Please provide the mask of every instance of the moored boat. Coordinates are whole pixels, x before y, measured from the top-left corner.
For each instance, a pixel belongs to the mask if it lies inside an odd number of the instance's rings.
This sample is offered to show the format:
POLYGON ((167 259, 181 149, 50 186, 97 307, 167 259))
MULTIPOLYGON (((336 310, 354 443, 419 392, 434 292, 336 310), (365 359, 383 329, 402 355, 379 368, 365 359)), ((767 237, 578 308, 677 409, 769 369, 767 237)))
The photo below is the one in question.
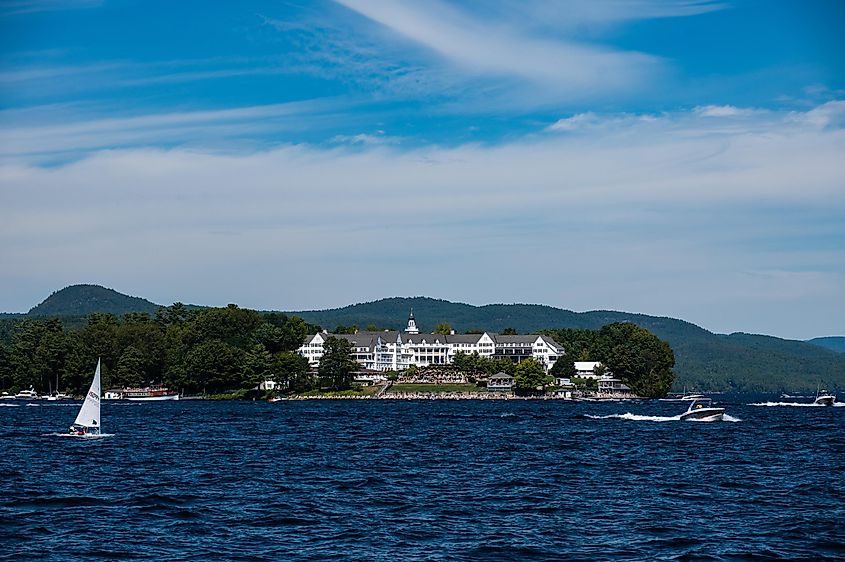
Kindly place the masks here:
POLYGON ((15 395, 14 398, 16 400, 37 400, 41 397, 31 388, 28 390, 22 390, 15 395))
POLYGON ((179 400, 179 394, 161 385, 151 387, 123 389, 123 399, 130 401, 158 401, 179 400))
POLYGON ((695 400, 691 403, 687 411, 680 416, 680 420, 685 421, 720 421, 723 419, 725 408, 711 406, 713 401, 708 398, 704 398, 695 400))

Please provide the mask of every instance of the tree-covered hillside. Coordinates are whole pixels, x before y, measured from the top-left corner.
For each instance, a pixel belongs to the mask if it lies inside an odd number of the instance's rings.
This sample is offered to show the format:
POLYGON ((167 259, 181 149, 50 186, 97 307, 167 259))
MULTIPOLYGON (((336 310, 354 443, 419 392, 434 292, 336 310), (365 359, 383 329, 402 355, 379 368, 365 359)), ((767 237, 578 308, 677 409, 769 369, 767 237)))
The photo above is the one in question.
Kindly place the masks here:
MULTIPOLYGON (((611 323, 630 322, 647 329, 670 344, 675 354, 676 386, 715 391, 813 391, 820 383, 835 389, 845 389, 845 354, 833 351, 843 337, 818 338, 810 343, 750 334, 715 334, 684 320, 613 311, 595 311, 580 313, 542 305, 521 304, 476 306, 423 297, 410 298, 391 298, 329 310, 289 312, 311 323, 333 331, 338 325, 350 329, 404 329, 409 310, 413 308, 417 324, 423 332, 431 332, 440 324, 448 324, 458 332, 486 330, 500 332, 510 328, 521 334, 564 328, 597 330, 611 323)), ((0 320, 0 342, 9 345, 16 326, 26 317, 42 315, 59 317, 65 329, 82 329, 89 313, 110 313, 118 316, 133 312, 146 312, 152 315, 158 307, 146 300, 127 296, 95 285, 77 285, 57 292, 27 315, 5 315, 0 320)))
POLYGON ((514 328, 521 334, 551 329, 574 328, 597 330, 606 325, 619 322, 630 322, 645 328, 670 344, 675 354, 676 388, 686 387, 714 391, 798 391, 815 389, 820 382, 833 388, 845 388, 845 355, 805 342, 741 333, 726 335, 713 333, 691 323, 677 319, 614 311, 595 311, 580 313, 548 306, 524 304, 475 306, 422 297, 412 298, 392 298, 335 309, 318 311, 299 311, 294 313, 309 322, 331 329, 338 325, 349 326, 356 325, 360 328, 403 329, 411 307, 421 331, 432 331, 440 322, 447 322, 458 332, 481 329, 499 332, 507 328, 514 328))
POLYGON ((86 316, 92 313, 102 313, 118 315, 135 312, 154 314, 160 306, 142 298, 125 295, 114 290, 96 285, 81 284, 69 286, 54 293, 29 311, 28 316, 52 317, 61 316, 86 316))
POLYGON ((845 336, 831 336, 827 337, 821 337, 808 340, 807 343, 819 346, 840 353, 845 353, 845 336))
POLYGON ((103 388, 144 386, 160 382, 188 394, 221 392, 253 388, 264 380, 274 380, 293 390, 312 387, 318 381, 311 381, 307 360, 294 352, 301 344, 305 335, 316 329, 300 319, 277 313, 262 313, 233 306, 193 310, 177 303, 170 307, 158 309, 155 315, 132 312, 119 317, 111 314, 91 313, 81 327, 67 329, 58 318, 23 318, 12 328, 10 343, 0 342, 0 389, 16 390, 33 387, 39 393, 59 390, 80 395, 87 386, 98 358, 102 360, 103 388))

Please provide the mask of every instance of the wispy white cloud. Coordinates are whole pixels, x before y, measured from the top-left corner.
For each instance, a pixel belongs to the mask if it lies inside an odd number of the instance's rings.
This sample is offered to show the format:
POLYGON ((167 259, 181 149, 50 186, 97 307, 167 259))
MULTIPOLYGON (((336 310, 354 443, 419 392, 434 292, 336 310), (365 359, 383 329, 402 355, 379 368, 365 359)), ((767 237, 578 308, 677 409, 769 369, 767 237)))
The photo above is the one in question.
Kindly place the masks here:
POLYGON ((433 53, 440 59, 473 76, 484 76, 496 79, 514 79, 553 88, 556 96, 578 97, 599 91, 612 91, 622 87, 637 86, 642 79, 651 74, 658 59, 641 53, 627 52, 570 40, 564 37, 545 37, 523 32, 519 25, 500 19, 482 19, 453 5, 438 1, 423 4, 394 0, 373 3, 356 0, 339 0, 342 4, 433 53))
MULTIPOLYGON (((845 313, 845 254, 841 246, 845 208, 845 130, 791 113, 767 112, 715 119, 690 111, 648 116, 591 116, 588 125, 573 132, 536 134, 504 145, 407 148, 381 145, 330 148, 298 145, 251 152, 139 149, 100 152, 70 164, 43 168, 20 162, 0 166, 0 247, 4 247, 4 268, 60 287, 66 278, 89 279, 141 292, 162 302, 179 299, 215 304, 233 301, 263 309, 329 306, 393 294, 427 294, 479 303, 506 300, 548 303, 577 309, 616 308, 677 315, 721 331, 760 331, 806 337, 835 330, 845 313), (771 318, 774 302, 780 309, 806 313, 771 318), (521 267, 505 267, 515 255, 526 258, 521 267)), ((161 116, 162 124, 182 123, 183 117, 161 116)), ((107 124, 100 124, 96 133, 110 134, 107 124)))
MULTIPOLYGON (((332 113, 338 108, 337 100, 324 99, 308 101, 214 110, 142 114, 137 116, 84 118, 79 116, 67 118, 59 122, 49 120, 49 116, 67 110, 64 106, 45 106, 41 116, 36 109, 0 111, 0 159, 47 159, 58 152, 78 155, 97 150, 134 146, 201 143, 208 145, 225 138, 230 144, 237 139, 257 139, 274 132, 331 126, 335 126, 340 118, 332 113)), ((344 102, 344 108, 348 110, 349 104, 344 102)))
POLYGON ((729 105, 709 105, 696 107, 694 110, 696 114, 706 117, 734 117, 751 115, 755 112, 753 109, 741 108, 729 105))
POLYGON ((402 141, 399 138, 385 135, 384 130, 378 130, 375 134, 365 133, 361 133, 353 135, 337 135, 331 139, 333 142, 338 143, 358 145, 375 145, 398 144, 402 141))
POLYGON ((666 61, 649 54, 612 47, 601 39, 605 27, 636 19, 690 16, 722 8, 722 3, 689 1, 657 2, 650 0, 629 3, 612 0, 592 2, 577 0, 563 4, 538 1, 516 2, 508 0, 463 4, 438 0, 422 3, 400 0, 361 1, 336 0, 357 17, 331 12, 299 21, 281 20, 265 17, 264 22, 300 47, 296 63, 298 71, 310 71, 322 77, 331 76, 356 84, 373 95, 437 100, 440 111, 457 112, 502 111, 510 113, 571 102, 629 96, 650 88, 669 71, 666 61))

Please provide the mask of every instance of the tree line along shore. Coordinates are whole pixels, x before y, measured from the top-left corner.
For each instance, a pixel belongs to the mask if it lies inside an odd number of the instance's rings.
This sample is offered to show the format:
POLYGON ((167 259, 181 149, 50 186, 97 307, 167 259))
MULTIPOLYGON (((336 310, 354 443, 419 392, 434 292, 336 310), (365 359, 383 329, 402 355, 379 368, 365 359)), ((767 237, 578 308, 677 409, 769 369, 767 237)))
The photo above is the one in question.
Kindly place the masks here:
MULTIPOLYGON (((307 335, 323 330, 297 317, 278 313, 264 313, 231 305, 226 307, 193 309, 177 303, 168 307, 161 307, 154 313, 129 313, 122 316, 99 313, 89 314, 82 325, 66 326, 57 318, 24 318, 0 335, 0 391, 11 392, 32 388, 42 394, 57 391, 80 396, 86 389, 98 357, 102 360, 103 389, 137 387, 161 384, 185 394, 213 398, 252 398, 270 396, 314 396, 325 395, 370 396, 374 391, 356 384, 355 378, 360 369, 347 339, 328 337, 318 369, 310 368, 307 360, 296 352, 307 335), (266 381, 274 381, 274 390, 257 390, 266 381)), ((613 323, 596 330, 550 328, 539 332, 554 338, 567 351, 548 372, 531 357, 520 362, 459 353, 443 369, 459 374, 467 384, 481 390, 491 374, 502 372, 513 377, 513 393, 518 396, 539 395, 553 387, 552 380, 576 376, 574 361, 585 360, 599 361, 641 397, 666 396, 674 381, 674 353, 669 345, 644 328, 628 323, 613 323)), ((387 372, 391 383, 410 373, 387 372)), ((337 332, 350 329, 339 325, 337 332)), ((437 329, 447 329, 445 321, 437 329)))

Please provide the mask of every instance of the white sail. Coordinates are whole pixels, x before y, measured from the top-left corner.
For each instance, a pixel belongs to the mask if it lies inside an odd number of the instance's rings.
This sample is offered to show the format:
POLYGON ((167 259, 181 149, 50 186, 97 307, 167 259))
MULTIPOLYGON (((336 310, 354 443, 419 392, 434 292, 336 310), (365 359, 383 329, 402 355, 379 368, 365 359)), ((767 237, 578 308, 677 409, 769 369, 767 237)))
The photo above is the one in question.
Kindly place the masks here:
POLYGON ((96 428, 100 429, 100 361, 99 358, 95 374, 94 379, 74 423, 89 428, 96 428))

